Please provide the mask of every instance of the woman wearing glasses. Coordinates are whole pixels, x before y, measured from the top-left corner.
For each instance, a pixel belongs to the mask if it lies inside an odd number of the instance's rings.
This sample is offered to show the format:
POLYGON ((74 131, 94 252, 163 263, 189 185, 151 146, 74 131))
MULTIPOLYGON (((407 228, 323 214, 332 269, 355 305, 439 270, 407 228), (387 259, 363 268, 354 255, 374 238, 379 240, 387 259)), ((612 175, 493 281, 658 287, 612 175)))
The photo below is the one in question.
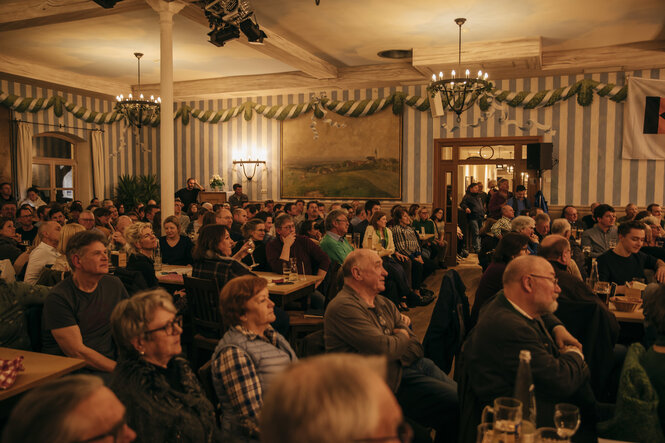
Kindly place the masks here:
POLYGON ((119 303, 111 314, 111 328, 119 353, 118 363, 113 373, 110 387, 125 406, 127 423, 137 434, 136 442, 211 442, 220 441, 213 406, 205 396, 197 379, 186 360, 178 355, 182 352, 180 341, 182 330, 182 318, 177 315, 170 295, 163 290, 159 289, 140 293, 119 303))
POLYGON ((154 233, 150 223, 136 222, 126 228, 124 234, 129 252, 126 269, 132 271, 139 271, 143 277, 148 288, 153 288, 158 286, 158 281, 155 274, 153 256, 154 252, 158 245, 158 240, 154 233))
POLYGON ((297 360, 295 353, 285 338, 271 327, 271 323, 275 321, 274 304, 270 299, 265 279, 251 275, 231 279, 221 291, 219 304, 224 324, 229 327, 217 346, 212 359, 212 377, 214 386, 222 407, 222 430, 224 441, 258 441, 258 416, 262 408, 263 398, 274 378, 297 360))

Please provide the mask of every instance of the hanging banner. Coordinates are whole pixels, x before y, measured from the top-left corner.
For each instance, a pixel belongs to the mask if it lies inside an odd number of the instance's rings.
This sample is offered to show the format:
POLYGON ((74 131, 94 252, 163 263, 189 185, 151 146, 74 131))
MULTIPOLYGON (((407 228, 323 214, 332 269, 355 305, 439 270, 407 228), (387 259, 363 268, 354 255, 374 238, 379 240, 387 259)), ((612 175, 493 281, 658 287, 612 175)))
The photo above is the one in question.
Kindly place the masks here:
POLYGON ((628 81, 628 97, 624 117, 623 140, 622 159, 665 160, 665 81, 630 77, 628 81))

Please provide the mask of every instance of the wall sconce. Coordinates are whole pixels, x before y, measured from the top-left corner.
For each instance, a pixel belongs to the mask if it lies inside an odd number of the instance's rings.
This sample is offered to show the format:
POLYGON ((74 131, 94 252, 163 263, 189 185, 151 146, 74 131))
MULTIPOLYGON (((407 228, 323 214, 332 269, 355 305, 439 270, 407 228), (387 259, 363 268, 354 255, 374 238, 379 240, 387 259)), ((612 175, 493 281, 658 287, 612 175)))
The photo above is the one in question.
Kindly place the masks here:
POLYGON ((261 164, 266 165, 266 161, 262 160, 244 160, 234 160, 232 164, 236 165, 238 164, 242 166, 242 170, 245 177, 250 182, 254 177, 257 171, 257 167, 261 164), (253 165, 253 170, 251 174, 252 175, 248 175, 245 167, 246 163, 248 165, 253 165))

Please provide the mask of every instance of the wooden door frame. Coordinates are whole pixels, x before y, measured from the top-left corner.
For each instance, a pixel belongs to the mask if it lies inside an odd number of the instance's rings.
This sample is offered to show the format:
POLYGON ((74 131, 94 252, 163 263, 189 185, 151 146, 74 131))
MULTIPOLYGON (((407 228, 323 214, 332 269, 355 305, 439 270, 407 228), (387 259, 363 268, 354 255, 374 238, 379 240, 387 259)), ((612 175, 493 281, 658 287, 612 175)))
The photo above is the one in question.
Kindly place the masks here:
POLYGON ((434 139, 434 160, 433 207, 439 207, 446 208, 445 193, 443 189, 444 178, 441 170, 452 168, 452 203, 451 226, 446 228, 448 247, 446 262, 449 267, 456 264, 457 239, 456 235, 459 202, 457 196, 459 192, 457 188, 459 165, 498 164, 507 164, 513 166, 513 177, 519 177, 521 172, 528 172, 534 180, 530 180, 527 189, 528 195, 533 196, 539 188, 535 170, 526 170, 526 160, 522 158, 522 152, 528 143, 542 143, 542 136, 507 136, 505 137, 451 138, 434 139), (481 159, 459 160, 459 148, 467 146, 483 146, 486 145, 515 145, 514 159, 481 159), (452 147, 452 160, 442 160, 442 147, 452 147))

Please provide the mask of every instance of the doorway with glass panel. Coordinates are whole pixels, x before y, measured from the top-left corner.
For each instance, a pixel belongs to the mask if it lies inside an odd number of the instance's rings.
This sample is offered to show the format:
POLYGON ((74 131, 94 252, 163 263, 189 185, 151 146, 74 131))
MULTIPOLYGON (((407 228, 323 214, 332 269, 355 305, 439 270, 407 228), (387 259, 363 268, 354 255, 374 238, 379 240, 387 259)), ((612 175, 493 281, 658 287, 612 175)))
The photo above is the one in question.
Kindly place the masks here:
POLYGON ((526 154, 526 145, 530 143, 538 143, 542 141, 541 137, 495 137, 493 138, 455 138, 434 140, 434 161, 433 206, 444 208, 445 232, 445 239, 448 243, 446 262, 447 266, 454 266, 457 262, 457 255, 464 249, 468 250, 472 246, 467 214, 459 206, 469 185, 473 183, 482 183, 484 192, 489 192, 488 183, 503 178, 509 180, 511 192, 515 192, 518 185, 525 185, 528 196, 532 197, 540 187, 536 176, 538 171, 527 169, 526 154), (458 226, 464 236, 458 239, 458 226))

